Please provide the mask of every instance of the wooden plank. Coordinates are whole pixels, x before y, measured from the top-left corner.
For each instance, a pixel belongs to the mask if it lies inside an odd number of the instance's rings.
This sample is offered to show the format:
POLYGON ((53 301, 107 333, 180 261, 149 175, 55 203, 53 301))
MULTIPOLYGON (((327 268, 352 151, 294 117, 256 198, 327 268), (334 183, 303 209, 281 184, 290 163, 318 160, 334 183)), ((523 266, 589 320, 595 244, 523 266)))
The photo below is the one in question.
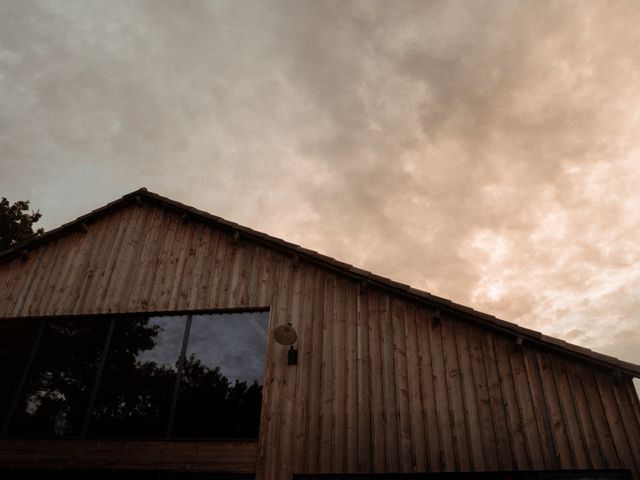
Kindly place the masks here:
POLYGON ((502 467, 498 453, 496 428, 486 373, 485 362, 482 343, 482 331, 474 327, 466 327, 466 339, 469 346, 470 364, 470 370, 473 381, 473 387, 477 403, 478 419, 480 424, 481 440, 485 468, 488 470, 498 470, 502 467))
POLYGON ((317 269, 307 264, 302 264, 298 267, 304 271, 304 285, 302 295, 302 314, 300 318, 298 331, 299 335, 298 343, 299 353, 297 371, 296 410, 294 414, 295 420, 293 435, 294 439, 291 451, 292 455, 291 464, 292 473, 305 472, 305 456, 308 449, 315 446, 311 440, 308 432, 309 424, 309 411, 311 398, 312 370, 314 353, 313 348, 315 334, 313 320, 314 291, 316 284, 317 269))
POLYGON ((625 427, 625 421, 621 416, 616 404, 615 391, 616 387, 609 373, 598 371, 595 374, 597 390, 604 406, 605 416, 611 432, 614 443, 623 467, 625 468, 634 469, 634 457, 637 451, 637 445, 631 445, 629 441, 625 427))
POLYGON ((636 467, 632 474, 640 479, 640 468, 637 466, 640 459, 640 454, 638 451, 637 446, 640 445, 640 403, 637 392, 634 388, 632 378, 628 377, 623 379, 621 387, 621 395, 620 408, 624 410, 623 417, 631 432, 631 441, 636 447, 634 459, 636 463, 636 467))
POLYGON ((632 471, 640 472, 640 454, 639 450, 640 444, 640 426, 635 421, 634 414, 630 400, 627 396, 626 387, 626 382, 631 382, 631 378, 622 378, 613 379, 612 386, 617 409, 629 448, 633 462, 629 467, 632 471))
POLYGON ((369 336, 370 329, 369 312, 369 290, 360 285, 358 289, 356 311, 357 345, 357 390, 358 418, 358 472, 372 472, 373 452, 372 426, 373 422, 371 404, 372 395, 371 378, 371 364, 369 350, 370 341, 369 336))
MULTIPOLYGON (((246 267, 246 250, 244 247, 245 240, 241 237, 237 239, 232 237, 231 242, 233 256, 229 259, 231 263, 223 268, 226 273, 226 277, 224 281, 225 286, 223 290, 224 294, 220 301, 220 306, 224 308, 233 308, 237 306, 238 299, 236 296, 237 290, 241 285, 243 271, 246 267)), ((290 278, 287 287, 291 290, 290 278)))
POLYGON ((118 251, 113 263, 110 267, 104 294, 98 307, 99 312, 115 312, 119 311, 118 307, 121 303, 121 298, 124 286, 128 291, 131 287, 128 275, 131 270, 136 268, 137 259, 134 259, 133 255, 140 237, 144 235, 141 225, 144 220, 144 213, 140 207, 136 206, 132 206, 128 208, 129 216, 123 221, 126 225, 118 251))
POLYGON ((519 414, 526 444, 529 463, 529 468, 536 469, 544 469, 545 463, 543 452, 545 446, 542 444, 536 411, 535 401, 531 394, 531 387, 524 363, 524 357, 523 348, 529 348, 525 346, 518 347, 515 343, 510 346, 510 364, 519 414))
MULTIPOLYGON (((278 478, 287 478, 291 476, 291 470, 292 452, 295 447, 293 443, 293 437, 295 422, 295 415, 300 414, 296 410, 296 391, 299 378, 297 366, 284 365, 281 370, 282 380, 279 387, 280 394, 279 409, 277 413, 279 425, 279 433, 273 432, 279 440, 277 444, 277 457, 272 457, 278 466, 278 478)), ((302 303, 302 293, 304 289, 304 281, 303 268, 291 268, 290 260, 284 264, 282 281, 288 283, 289 287, 281 293, 287 301, 279 303, 283 306, 281 314, 289 324, 290 322, 299 334, 300 331, 300 322, 302 303)), ((288 347, 279 345, 280 350, 288 351, 288 347)))
POLYGON ((630 378, 625 380, 626 389, 630 407, 632 412, 630 416, 630 421, 634 422, 637 427, 640 428, 640 400, 637 392, 634 387, 633 381, 634 380, 630 378))
MULTIPOLYGON (((258 296, 261 305, 269 305, 269 330, 267 338, 267 353, 260 421, 261 426, 258 444, 258 454, 256 466, 256 480, 263 480, 272 477, 273 473, 269 469, 269 453, 267 449, 272 441, 271 426, 271 401, 277 401, 277 389, 274 385, 274 362, 279 360, 273 357, 278 351, 273 336, 273 331, 278 325, 278 314, 274 307, 277 297, 276 292, 273 293, 274 277, 277 281, 278 264, 272 260, 274 256, 273 251, 265 251, 265 258, 260 275, 260 285, 258 296)), ((214 304, 221 286, 221 282, 219 273, 220 265, 223 261, 228 237, 227 233, 221 231, 216 254, 215 266, 212 270, 210 298, 214 304)))
POLYGON ((322 334, 323 338, 321 387, 320 422, 320 430, 318 468, 318 473, 330 473, 332 468, 332 449, 333 431, 332 405, 334 400, 333 381, 334 370, 333 347, 334 309, 336 286, 336 280, 335 275, 331 274, 325 277, 324 315, 322 321, 323 329, 322 334))
POLYGON ((197 442, 122 440, 74 440, 8 439, 0 441, 0 462, 5 469, 107 469, 165 470, 176 471, 202 471, 222 473, 255 473, 257 442, 197 442))
POLYGON ((48 279, 51 275, 52 269, 59 251, 60 239, 45 246, 48 248, 38 249, 30 253, 27 259, 20 259, 24 266, 26 271, 18 277, 17 282, 14 310, 10 314, 10 316, 24 316, 37 315, 37 310, 35 310, 35 304, 42 295, 48 284, 48 279))
POLYGON ((459 372, 460 386, 462 394, 467 430, 469 449, 470 470, 477 471, 482 471, 486 469, 486 463, 484 459, 482 429, 480 422, 479 413, 480 409, 476 395, 470 348, 468 342, 467 334, 468 326, 456 320, 453 326, 453 337, 456 347, 459 372))
POLYGON ((130 304, 133 287, 135 284, 138 273, 142 267, 140 260, 144 253, 144 249, 148 246, 147 241, 148 232, 152 231, 153 223, 154 219, 153 210, 143 205, 136 205, 129 208, 137 212, 136 219, 127 233, 124 246, 119 259, 117 268, 111 281, 110 294, 106 300, 113 312, 114 311, 123 312, 132 311, 128 309, 130 304))
POLYGON ((416 305, 412 303, 408 303, 406 308, 403 334, 406 342, 406 352, 408 400, 408 405, 411 437, 412 471, 417 472, 427 472, 428 450, 426 443, 425 422, 424 418, 425 410, 423 403, 424 394, 422 390, 421 377, 421 368, 422 360, 418 350, 417 316, 416 305))
POLYGON ((450 411, 450 400, 447 389, 445 357, 442 335, 442 320, 430 319, 429 324, 429 335, 431 358, 433 369, 432 373, 434 384, 436 413, 438 420, 438 427, 440 451, 440 463, 443 471, 456 471, 456 457, 454 433, 452 422, 452 417, 450 411))
POLYGON ((17 268, 16 259, 9 260, 2 263, 0 269, 0 317, 7 316, 9 306, 13 307, 13 291, 17 278, 22 272, 23 269, 17 268))
POLYGON ((573 395, 576 405, 576 409, 589 454, 589 460, 593 467, 605 469, 609 467, 603 445, 603 437, 595 425, 594 416, 596 414, 589 400, 589 396, 584 387, 580 365, 572 362, 567 362, 569 386, 573 395))
POLYGON ((399 471, 400 467, 399 462, 398 429, 398 417, 396 393, 396 378, 393 357, 393 334, 391 328, 391 300, 389 295, 385 292, 381 297, 380 307, 380 330, 382 362, 383 396, 383 409, 385 444, 386 464, 387 471, 399 471))
POLYGON ((0 269, 0 277, 3 283, 0 295, 0 316, 10 316, 14 310, 17 303, 17 297, 20 293, 18 286, 22 283, 23 279, 29 275, 29 269, 33 270, 35 267, 34 263, 38 263, 41 259, 39 254, 36 259, 32 258, 26 261, 31 261, 30 267, 25 267, 23 259, 17 258, 10 261, 5 261, 0 269))
MULTIPOLYGON (((216 249, 216 253, 212 273, 210 286, 210 304, 220 309, 223 305, 222 301, 224 297, 225 281, 228 276, 224 269, 229 263, 229 257, 233 255, 233 247, 230 235, 226 232, 220 231, 216 249)), ((265 295, 270 295, 271 291, 267 293, 267 287, 271 278, 272 270, 268 271, 264 279, 265 295)), ((271 301, 267 302, 265 301, 264 305, 270 305, 271 301)))
POLYGON ((246 301, 246 305, 251 306, 261 306, 258 299, 258 295, 262 269, 262 264, 265 260, 262 247, 258 244, 253 245, 253 250, 251 254, 253 259, 250 266, 250 274, 248 275, 245 295, 246 301))
POLYGON ((176 230, 172 244, 168 252, 168 257, 163 276, 163 287, 161 288, 155 305, 158 310, 171 310, 172 297, 177 297, 180 286, 181 276, 184 263, 188 255, 188 251, 193 231, 184 221, 182 218, 178 218, 176 224, 176 230))
POLYGON ((603 468, 602 453, 598 440, 598 432, 593 428, 593 424, 586 397, 583 391, 576 365, 568 360, 559 358, 558 361, 562 362, 567 383, 579 429, 585 451, 587 458, 588 468, 592 469, 597 468, 603 468))
POLYGON ((270 287, 272 283, 272 278, 280 263, 277 259, 279 255, 271 250, 264 249, 264 259, 262 263, 258 292, 258 305, 265 306, 272 305, 274 297, 272 290, 270 287))
POLYGON ((346 289, 346 280, 342 277, 336 277, 333 310, 332 314, 333 324, 332 354, 333 366, 332 384, 333 400, 331 407, 332 424, 331 463, 330 471, 337 473, 345 473, 345 457, 347 445, 346 416, 346 371, 347 365, 345 340, 346 334, 346 325, 345 321, 346 309, 345 293, 346 289))
POLYGON ((325 278, 329 273, 317 268, 315 279, 312 313, 312 348, 310 354, 311 374, 308 380, 309 384, 309 406, 306 431, 308 432, 308 439, 306 444, 304 472, 313 473, 318 473, 320 429, 321 420, 320 411, 320 404, 322 377, 322 368, 323 360, 322 353, 324 348, 323 321, 325 310, 324 300, 325 294, 325 278))
POLYGON ((210 237, 205 249, 204 257, 202 261, 203 264, 199 282, 195 286, 195 292, 191 294, 194 298, 192 308, 204 308, 213 304, 212 300, 214 291, 213 287, 214 279, 214 275, 216 271, 215 259, 219 252, 218 245, 220 241, 221 234, 218 230, 211 228, 206 229, 210 232, 210 237))
POLYGON ((556 448, 556 463, 560 468, 565 469, 575 468, 576 462, 574 458, 569 439, 566 431, 565 422, 561 408, 552 368, 553 357, 549 353, 538 351, 536 357, 537 365, 542 385, 542 389, 550 420, 552 434, 556 448))
POLYGON ((391 327, 393 343, 393 359, 395 375, 395 391, 397 407, 398 442, 399 454, 399 472, 414 472, 415 456, 412 443, 411 421, 409 409, 409 390, 407 374, 407 344, 405 334, 405 326, 406 304, 404 300, 394 299, 391 305, 391 327))
POLYGON ((345 379, 346 407, 346 447, 345 452, 346 458, 345 473, 358 473, 358 452, 359 448, 358 435, 359 430, 358 393, 359 378, 358 357, 358 334, 357 330, 358 302, 358 284, 353 281, 347 281, 345 296, 345 325, 346 329, 345 340, 346 344, 345 353, 346 375, 345 379))
MULTIPOLYGON (((159 252, 162 247, 163 239, 159 237, 161 233, 164 234, 164 227, 168 219, 168 212, 162 209, 147 207, 147 211, 152 210, 146 215, 151 217, 149 229, 145 236, 141 253, 138 262, 138 269, 132 281, 131 290, 128 301, 129 311, 144 311, 149 309, 149 300, 148 293, 152 287, 154 278, 157 273, 156 265, 159 260, 159 252)), ((92 227, 92 233, 96 228, 92 227)), ((99 235, 99 231, 94 234, 99 235)))
POLYGON ((594 425, 603 454, 604 468, 618 468, 622 467, 622 463, 614 442, 611 429, 606 415, 605 406, 599 393, 594 371, 589 368, 580 368, 580 379, 584 389, 589 407, 589 413, 594 425))
POLYGON ((500 469, 509 470, 517 468, 517 464, 510 430, 508 422, 508 415, 505 406, 505 400, 501 386, 501 379, 498 368, 493 339, 493 334, 483 330, 481 334, 483 356, 485 360, 485 374, 488 382, 491 408, 494 416, 494 424, 497 443, 496 441, 500 463, 500 469))
MULTIPOLYGON (((276 343, 270 334, 268 345, 268 359, 264 390, 263 407, 266 411, 265 436, 266 442, 263 448, 265 459, 264 465, 267 478, 279 478, 279 472, 280 466, 277 461, 281 430, 279 421, 286 388, 286 349, 276 343)), ((269 285, 268 289, 271 293, 271 306, 270 325, 271 331, 281 325, 285 324, 289 321, 288 310, 290 306, 291 278, 291 269, 287 269, 281 256, 277 256, 275 269, 269 280, 269 285)), ((228 283, 228 274, 225 279, 228 283)))
POLYGON ((76 288, 75 294, 71 302, 68 313, 75 314, 86 313, 90 312, 91 298, 100 279, 100 275, 97 270, 101 264, 106 258, 110 242, 112 242, 117 232, 109 218, 103 218, 92 224, 91 225, 91 231, 86 234, 95 238, 92 243, 86 259, 81 270, 75 273, 78 277, 75 284, 76 288))
POLYGON ((116 271, 119 267, 124 243, 126 242, 132 222, 136 215, 135 209, 128 208, 121 211, 118 219, 116 236, 109 248, 107 262, 99 267, 99 281, 94 295, 90 301, 89 306, 91 312, 104 312, 107 299, 111 294, 112 280, 116 271))
POLYGON ((231 271, 228 293, 228 299, 223 303, 230 308, 234 308, 239 306, 243 306, 243 294, 247 279, 247 271, 250 265, 250 248, 246 241, 241 236, 235 243, 235 248, 237 255, 231 271))
POLYGON ((372 427, 371 431, 373 448, 372 457, 373 469, 373 473, 382 473, 386 471, 385 430, 385 421, 382 362, 380 307, 380 296, 378 291, 368 291, 369 306, 368 313, 369 333, 368 331, 369 345, 370 365, 371 409, 372 427))
POLYGON ((438 406, 436 399, 435 377, 433 363, 433 357, 431 343, 431 335, 430 318, 428 312, 425 308, 419 308, 416 325, 418 342, 418 353, 420 360, 420 369, 421 387, 423 394, 423 418, 426 434, 426 442, 428 454, 428 464, 427 471, 438 472, 444 470, 444 456, 442 444, 440 438, 441 428, 439 423, 438 406))
POLYGON ((25 316, 36 315, 40 312, 34 309, 34 305, 41 296, 42 291, 46 289, 51 272, 60 248, 60 239, 53 241, 40 251, 38 251, 36 261, 31 259, 27 260, 29 270, 28 274, 21 277, 17 291, 15 307, 10 316, 25 316))
POLYGON ((48 268, 47 279, 45 284, 37 298, 29 302, 32 309, 32 314, 38 314, 38 312, 51 312, 61 300, 60 295, 60 286, 67 280, 69 267, 73 262, 75 252, 77 252, 80 233, 75 232, 59 240, 59 251, 54 262, 48 268))
POLYGON ((561 357, 553 357, 551 363, 553 375, 555 380, 558 393, 560 407, 565 425, 575 461, 575 468, 583 469, 590 468, 584 443, 584 439, 579 427, 579 423, 576 415, 574 402, 567 379, 566 371, 566 367, 561 357))
POLYGON ((241 237, 237 238, 231 236, 228 241, 229 247, 222 270, 223 280, 223 287, 220 292, 221 293, 217 301, 219 306, 223 308, 233 308, 234 297, 233 296, 233 290, 238 283, 243 259, 243 250, 241 244, 243 241, 241 237))
POLYGON ((202 291, 208 289, 208 281, 209 265, 211 257, 212 244, 214 241, 214 230, 201 224, 201 236, 196 251, 195 258, 195 262, 191 276, 191 283, 185 298, 183 300, 183 309, 190 309, 203 308, 199 305, 207 305, 200 301, 202 291))
POLYGON ((441 331, 445 368, 446 373, 445 380, 449 402, 449 416, 453 434, 453 443, 456 467, 456 471, 467 471, 471 470, 471 449, 468 441, 467 420, 465 417, 464 404, 461 381, 461 373, 458 362, 458 358, 457 345, 455 340, 454 319, 447 317, 441 322, 441 331))
POLYGON ((259 246, 256 244, 246 242, 244 248, 246 249, 245 256, 247 256, 246 268, 242 284, 238 292, 239 297, 238 301, 241 306, 252 307, 259 306, 257 302, 252 300, 255 295, 256 290, 254 287, 256 280, 258 269, 261 259, 258 254, 259 246))
MULTIPOLYGON (((273 339, 273 331, 281 322, 278 309, 278 284, 280 269, 280 263, 273 261, 273 256, 270 251, 268 266, 263 273, 263 288, 259 294, 264 294, 264 305, 270 305, 269 326, 269 333, 267 337, 267 360, 264 381, 260 423, 261 427, 258 445, 258 456, 256 470, 256 478, 260 480, 275 477, 275 467, 273 459, 274 425, 274 411, 280 398, 279 386, 276 382, 279 363, 283 362, 284 354, 273 339)), ((213 294, 217 299, 223 281, 219 278, 215 278, 217 285, 213 294)), ((224 232, 221 237, 221 244, 225 250, 229 236, 224 232)))
MULTIPOLYGON (((124 312, 131 311, 131 299, 138 274, 142 265, 141 259, 147 246, 147 232, 153 232, 153 224, 155 211, 150 208, 141 205, 134 207, 138 212, 137 221, 133 230, 128 236, 128 240, 126 250, 120 263, 124 266, 124 270, 112 288, 113 303, 111 304, 112 311, 124 312)), ((149 273, 144 270, 144 274, 149 273)), ((83 236, 90 234, 89 232, 83 236)))
POLYGON ((526 374, 526 382, 529 387, 533 410, 537 425, 540 438, 540 450, 543 457, 543 468, 552 469, 556 469, 560 468, 560 464, 558 460, 557 451, 554 441, 549 415, 548 408, 543 393, 542 381, 539 374, 535 350, 527 345, 522 351, 522 355, 526 374))
MULTIPOLYGON (((190 224, 186 226, 187 233, 185 232, 186 237, 183 245, 177 270, 175 276, 174 283, 169 300, 169 310, 181 310, 185 308, 193 281, 194 273, 193 271, 197 260, 197 253, 200 247, 202 236, 203 224, 190 224)), ((239 302, 238 307, 243 306, 239 302)))
POLYGON ((72 290, 74 283, 82 257, 82 253, 85 249, 87 243, 86 234, 79 233, 70 235, 71 244, 67 244, 66 248, 70 250, 71 254, 60 273, 55 274, 54 278, 55 288, 55 294, 50 296, 46 304, 40 307, 41 310, 50 314, 70 313, 69 304, 73 294, 72 290))
POLYGON ((171 270, 171 256, 173 249, 173 245, 180 220, 175 214, 169 213, 163 220, 162 233, 158 235, 159 242, 157 244, 158 249, 155 253, 155 267, 146 284, 146 288, 143 297, 142 306, 151 311, 157 311, 161 309, 161 302, 163 294, 168 289, 167 285, 170 281, 169 273, 171 270))
POLYGON ((640 392, 637 391, 640 386, 640 379, 635 377, 628 382, 628 388, 629 394, 632 400, 632 404, 634 408, 635 413, 639 423, 640 423, 640 392))
POLYGON ((510 358, 512 354, 506 338, 495 336, 493 340, 496 364, 506 415, 508 429, 514 455, 514 462, 515 469, 531 469, 531 464, 530 456, 527 448, 526 432, 524 430, 520 411, 519 411, 510 358))
POLYGON ((78 249, 75 253, 74 265, 68 276, 68 280, 65 283, 65 292, 64 297, 59 304, 54 307, 53 314, 72 314, 75 310, 78 300, 82 293, 86 280, 92 258, 95 254, 101 237, 100 233, 105 222, 99 222, 91 225, 91 231, 84 233, 78 249))

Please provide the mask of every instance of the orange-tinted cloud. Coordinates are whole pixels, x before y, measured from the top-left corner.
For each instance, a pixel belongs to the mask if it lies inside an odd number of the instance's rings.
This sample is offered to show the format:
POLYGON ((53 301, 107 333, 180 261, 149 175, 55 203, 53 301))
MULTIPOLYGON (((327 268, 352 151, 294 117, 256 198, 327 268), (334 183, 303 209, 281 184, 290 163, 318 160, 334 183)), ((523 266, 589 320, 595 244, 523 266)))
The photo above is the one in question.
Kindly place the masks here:
POLYGON ((142 185, 179 200, 515 322, 640 364, 640 249, 636 240, 640 226, 640 81, 640 8, 636 2, 393 2, 190 2, 64 3, 5 2, 0 8, 0 37, 0 182, 10 199, 30 198, 50 228, 142 185))

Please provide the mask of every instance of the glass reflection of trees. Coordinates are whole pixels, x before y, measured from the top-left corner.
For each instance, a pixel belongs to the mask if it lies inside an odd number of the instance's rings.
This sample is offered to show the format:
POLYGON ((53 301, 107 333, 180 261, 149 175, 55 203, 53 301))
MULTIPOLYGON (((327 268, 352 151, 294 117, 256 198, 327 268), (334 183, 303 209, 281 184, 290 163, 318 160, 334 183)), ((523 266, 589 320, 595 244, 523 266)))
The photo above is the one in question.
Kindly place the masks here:
POLYGON ((29 319, 0 322, 0 374, 5 381, 0 388, 0 427, 5 436, 60 436, 210 438, 254 438, 258 435, 268 319, 268 312, 235 313, 161 316, 77 317, 41 320, 29 319))

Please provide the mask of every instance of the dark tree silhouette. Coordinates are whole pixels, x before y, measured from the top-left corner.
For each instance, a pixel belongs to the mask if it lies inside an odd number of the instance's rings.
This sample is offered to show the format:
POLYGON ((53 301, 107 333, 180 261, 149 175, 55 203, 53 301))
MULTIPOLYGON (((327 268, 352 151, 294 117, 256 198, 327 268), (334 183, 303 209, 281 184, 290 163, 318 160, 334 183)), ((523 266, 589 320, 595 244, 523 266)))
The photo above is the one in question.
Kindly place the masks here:
POLYGON ((41 218, 41 214, 37 211, 29 213, 29 201, 18 201, 12 204, 3 196, 0 205, 0 252, 11 248, 19 244, 44 233, 44 229, 40 228, 35 231, 32 226, 41 218))
POLYGON ((177 407, 174 434, 179 437, 256 437, 258 432, 262 393, 262 386, 255 381, 250 385, 240 381, 230 382, 221 372, 220 367, 209 368, 201 363, 193 354, 185 361, 182 378, 179 400, 177 407))

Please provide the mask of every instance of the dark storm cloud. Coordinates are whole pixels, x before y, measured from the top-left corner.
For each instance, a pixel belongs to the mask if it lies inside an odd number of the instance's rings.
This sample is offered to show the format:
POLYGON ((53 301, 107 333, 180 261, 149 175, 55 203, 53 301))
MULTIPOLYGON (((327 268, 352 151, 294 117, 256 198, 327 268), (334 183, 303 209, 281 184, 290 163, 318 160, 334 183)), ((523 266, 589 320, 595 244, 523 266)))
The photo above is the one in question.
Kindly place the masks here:
POLYGON ((0 143, 3 196, 31 199, 52 227, 142 185, 168 196, 519 323, 638 362, 639 327, 640 249, 634 240, 640 227, 639 161, 640 61, 640 9, 635 2, 327 2, 21 2, 0 2, 0 143))

